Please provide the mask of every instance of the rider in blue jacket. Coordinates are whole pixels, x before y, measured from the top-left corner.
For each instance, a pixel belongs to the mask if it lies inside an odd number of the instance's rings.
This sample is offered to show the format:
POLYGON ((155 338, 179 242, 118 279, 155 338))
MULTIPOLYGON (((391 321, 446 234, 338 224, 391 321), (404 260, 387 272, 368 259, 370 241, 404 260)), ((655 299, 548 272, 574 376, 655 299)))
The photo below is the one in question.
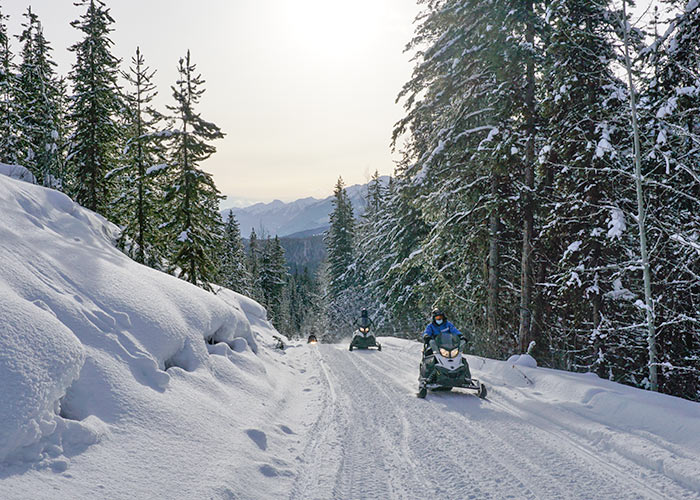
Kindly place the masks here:
POLYGON ((449 332, 462 337, 462 333, 450 322, 446 318, 444 313, 437 308, 432 311, 432 322, 428 324, 423 334, 423 341, 427 344, 432 339, 444 332, 449 332))

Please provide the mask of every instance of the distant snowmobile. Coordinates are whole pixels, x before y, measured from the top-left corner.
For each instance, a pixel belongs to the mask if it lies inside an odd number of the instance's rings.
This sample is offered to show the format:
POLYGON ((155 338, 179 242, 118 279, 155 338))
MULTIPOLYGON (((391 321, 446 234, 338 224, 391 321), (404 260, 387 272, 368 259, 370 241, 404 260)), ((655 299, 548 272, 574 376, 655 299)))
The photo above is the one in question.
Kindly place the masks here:
POLYGON ((354 333, 349 348, 350 352, 354 349, 367 349, 371 347, 375 347, 381 352, 381 344, 376 339, 373 333, 370 333, 370 326, 360 326, 354 333))
POLYGON ((471 378, 469 366, 464 353, 466 342, 457 335, 445 332, 430 340, 429 344, 424 344, 423 351, 423 356, 420 367, 418 398, 425 398, 428 390, 450 390, 455 387, 464 388, 474 390, 480 398, 485 398, 487 393, 486 387, 476 379, 471 378))
POLYGON ((307 343, 311 344, 315 344, 318 343, 317 336, 316 338, 315 334, 310 334, 308 338, 307 343))

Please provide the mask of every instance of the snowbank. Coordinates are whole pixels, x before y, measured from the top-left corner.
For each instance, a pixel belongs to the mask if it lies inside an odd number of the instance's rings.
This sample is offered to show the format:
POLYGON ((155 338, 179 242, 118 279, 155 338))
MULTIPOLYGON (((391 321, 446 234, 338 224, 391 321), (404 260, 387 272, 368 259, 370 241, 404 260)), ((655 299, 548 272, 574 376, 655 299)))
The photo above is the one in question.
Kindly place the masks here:
POLYGON ((190 498, 212 497, 210 486, 197 479, 215 458, 222 461, 235 448, 245 455, 257 447, 240 429, 273 398, 278 371, 268 361, 276 353, 260 346, 274 345, 274 331, 262 306, 226 289, 215 295, 173 277, 135 263, 113 247, 118 228, 58 192, 0 175, 0 423, 0 498, 95 497, 79 488, 109 486, 106 471, 114 476, 111 492, 97 495, 112 498, 154 496, 150 488, 162 481, 156 497, 180 497, 176 477, 190 478, 190 498), (81 472, 80 484, 69 486, 70 472, 49 487, 42 472, 61 473, 70 468, 81 472), (174 470, 164 474, 161 461, 174 463, 174 470), (132 482, 128 491, 119 488, 127 478, 132 482), (166 455, 152 457, 154 449, 166 455), (26 475, 39 474, 32 482, 26 475))
POLYGON ((693 491, 700 492, 700 404, 675 397, 634 388, 602 379, 592 373, 580 374, 537 367, 534 359, 527 355, 512 356, 507 362, 471 357, 470 364, 480 377, 484 378, 494 401, 504 399, 525 409, 540 420, 534 423, 548 428, 553 422, 579 438, 612 451, 638 464, 664 474, 693 491))

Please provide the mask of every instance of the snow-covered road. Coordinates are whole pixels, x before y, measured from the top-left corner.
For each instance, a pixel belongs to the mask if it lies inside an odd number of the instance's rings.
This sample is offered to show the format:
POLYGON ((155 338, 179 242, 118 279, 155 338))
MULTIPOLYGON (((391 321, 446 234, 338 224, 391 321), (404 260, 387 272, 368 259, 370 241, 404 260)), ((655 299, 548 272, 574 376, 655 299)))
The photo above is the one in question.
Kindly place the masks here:
MULTIPOLYGON (((489 377, 486 363, 498 363, 471 358, 474 375, 485 381, 491 391, 487 401, 461 390, 445 393, 430 393, 425 401, 415 397, 420 345, 414 342, 385 338, 383 351, 348 351, 346 344, 310 346, 308 366, 315 366, 309 378, 311 392, 318 398, 320 412, 309 430, 300 458, 300 466, 289 499, 367 498, 398 499, 408 498, 625 499, 700 498, 696 490, 674 480, 657 467, 647 467, 620 455, 608 441, 601 440, 597 427, 602 426, 615 434, 622 432, 583 418, 564 405, 536 403, 539 393, 519 369, 518 374, 525 382, 524 387, 510 386, 499 377, 489 377)), ((647 452, 653 454, 656 448, 670 447, 649 435, 647 452)), ((640 440, 639 434, 632 434, 621 439, 640 440)))

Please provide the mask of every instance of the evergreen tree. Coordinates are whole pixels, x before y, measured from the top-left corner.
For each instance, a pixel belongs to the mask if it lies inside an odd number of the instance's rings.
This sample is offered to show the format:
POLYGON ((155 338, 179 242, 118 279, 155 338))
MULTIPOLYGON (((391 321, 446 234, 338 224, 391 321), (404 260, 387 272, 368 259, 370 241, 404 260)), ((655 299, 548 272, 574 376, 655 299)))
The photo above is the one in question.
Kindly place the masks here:
POLYGON ((254 228, 252 228, 249 240, 249 253, 247 261, 247 269, 250 276, 250 297, 259 302, 263 303, 263 295, 260 281, 261 277, 261 266, 260 262, 261 258, 261 248, 260 243, 254 228))
POLYGON ((246 258, 240 233, 239 225, 234 216, 230 210, 225 225, 221 251, 220 252, 218 274, 219 278, 217 283, 229 289, 245 295, 250 295, 250 284, 251 278, 246 265, 246 258))
POLYGON ((330 281, 329 290, 331 299, 337 298, 352 285, 349 274, 354 262, 354 248, 355 222, 352 204, 347 194, 343 180, 339 178, 336 184, 334 192, 333 211, 330 215, 330 228, 327 233, 324 240, 326 244, 328 257, 330 281))
POLYGON ((160 228, 165 219, 162 203, 164 187, 164 174, 167 167, 161 129, 162 116, 150 104, 157 94, 155 86, 152 79, 155 73, 146 66, 140 48, 137 49, 129 71, 121 74, 129 85, 123 94, 124 105, 121 115, 122 134, 121 139, 123 144, 119 168, 113 171, 108 177, 115 180, 117 194, 110 211, 123 227, 120 239, 120 245, 126 248, 128 254, 137 262, 158 268, 166 255, 163 246, 164 236, 160 228))
POLYGON ((529 40, 531 33, 531 2, 447 0, 443 2, 428 2, 409 48, 421 49, 412 77, 398 97, 405 99, 406 115, 395 127, 394 141, 405 134, 409 135, 397 173, 396 202, 397 216, 411 225, 402 230, 400 250, 391 253, 396 260, 391 266, 394 304, 402 303, 414 310, 409 316, 424 318, 433 303, 453 304, 453 319, 468 326, 483 352, 495 354, 512 349, 513 338, 504 338, 503 331, 513 311, 519 311, 511 290, 519 288, 520 271, 512 259, 514 247, 504 250, 505 240, 521 229, 508 226, 507 222, 522 224, 522 207, 518 205, 524 185, 515 178, 518 171, 529 165, 532 136, 530 72, 534 46, 529 40))
POLYGON ((0 13, 0 162, 11 164, 19 164, 19 146, 17 142, 18 126, 18 119, 16 107, 17 84, 16 69, 14 64, 5 22, 10 17, 0 13))
POLYGON ((613 369, 629 374, 642 365, 638 360, 631 365, 624 361, 633 359, 637 350, 635 332, 622 328, 634 313, 633 304, 614 294, 615 287, 631 286, 631 277, 627 271, 630 234, 625 229, 631 207, 626 202, 631 194, 627 180, 630 166, 625 157, 625 150, 629 147, 624 102, 626 87, 614 74, 610 63, 615 57, 613 45, 615 26, 609 22, 613 19, 609 0, 559 0, 550 4, 549 17, 551 34, 546 53, 547 81, 551 83, 543 104, 547 135, 542 158, 553 178, 542 242, 552 262, 545 282, 558 285, 547 289, 547 301, 552 309, 545 330, 549 332, 555 345, 553 355, 557 365, 595 371, 602 377, 615 376, 613 369), (573 34, 570 26, 580 27, 573 34))
POLYGON ((189 50, 186 57, 179 61, 177 83, 172 88, 175 104, 167 107, 174 113, 173 119, 178 125, 177 129, 171 131, 171 154, 170 165, 174 172, 172 183, 167 189, 166 200, 170 206, 170 220, 166 223, 172 247, 171 270, 178 270, 179 277, 211 291, 210 282, 214 276, 215 268, 214 259, 218 249, 222 226, 218 209, 221 196, 210 175, 199 168, 199 164, 211 156, 217 149, 208 142, 225 136, 214 123, 206 121, 194 110, 205 90, 201 87, 204 83, 200 75, 195 73, 197 67, 191 62, 189 50))
MULTIPOLYGON (((377 311, 381 306, 381 302, 375 290, 381 277, 374 272, 376 268, 372 265, 381 259, 380 250, 382 235, 378 230, 380 225, 386 199, 386 189, 377 170, 373 175, 368 187, 365 211, 357 225, 356 234, 355 272, 358 289, 358 295, 364 307, 371 311, 377 311)), ((375 320, 376 325, 380 323, 375 320)))
POLYGON ((18 39, 23 46, 21 62, 17 79, 16 103, 16 111, 19 117, 18 128, 20 143, 20 164, 28 168, 44 186, 61 187, 61 170, 62 166, 60 132, 63 128, 61 123, 63 119, 61 82, 57 79, 54 69, 56 65, 50 57, 51 48, 44 36, 42 26, 34 12, 29 7, 24 15, 26 20, 22 25, 24 29, 18 39))
POLYGON ((69 116, 73 129, 72 142, 69 155, 76 182, 74 188, 76 200, 85 207, 109 216, 107 209, 110 198, 110 184, 106 177, 118 160, 117 142, 119 138, 117 115, 122 107, 118 84, 118 60, 111 52, 113 43, 109 37, 114 22, 109 10, 101 0, 82 0, 75 5, 88 7, 86 13, 79 19, 72 22, 72 26, 84 33, 84 38, 68 49, 76 54, 76 61, 70 74, 74 86, 69 116))
POLYGON ((364 295, 361 283, 362 279, 361 270, 356 261, 355 222, 352 204, 346 192, 342 178, 339 178, 334 191, 333 210, 330 216, 330 227, 324 238, 327 250, 327 258, 328 262, 327 273, 328 284, 326 300, 327 304, 327 313, 334 335, 339 336, 350 333, 352 329, 352 324, 357 312, 363 305, 364 295))
POLYGON ((268 317, 275 326, 282 326, 285 322, 285 312, 283 307, 284 291, 288 274, 283 249, 277 236, 272 240, 268 238, 263 248, 260 260, 260 284, 263 295, 263 304, 267 309, 268 313, 268 317))
MULTIPOLYGON (((698 252, 700 217, 700 178, 697 173, 700 162, 700 121, 697 117, 700 106, 700 57, 697 52, 700 41, 700 6, 695 2, 683 0, 672 2, 678 13, 672 20, 671 27, 663 37, 657 36, 642 60, 653 68, 640 101, 640 109, 643 147, 646 152, 642 166, 647 207, 646 220, 650 241, 654 242, 649 258, 653 271, 652 294, 654 298, 654 317, 658 355, 658 390, 700 401, 700 339, 696 326, 700 320, 700 258, 698 252)), ((644 379, 640 376, 636 380, 642 385, 644 379)))

